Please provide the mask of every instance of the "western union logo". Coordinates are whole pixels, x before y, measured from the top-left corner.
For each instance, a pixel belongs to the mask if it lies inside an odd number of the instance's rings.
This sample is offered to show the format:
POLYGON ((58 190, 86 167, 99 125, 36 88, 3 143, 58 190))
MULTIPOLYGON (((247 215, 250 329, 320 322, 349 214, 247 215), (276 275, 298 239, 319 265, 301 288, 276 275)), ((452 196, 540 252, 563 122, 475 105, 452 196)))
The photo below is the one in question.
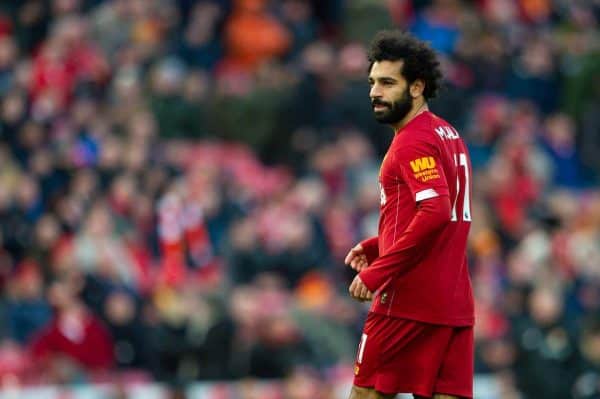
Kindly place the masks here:
POLYGON ((417 173, 423 170, 433 169, 436 167, 436 163, 434 158, 432 157, 423 157, 417 159, 410 162, 411 167, 414 173, 417 173))

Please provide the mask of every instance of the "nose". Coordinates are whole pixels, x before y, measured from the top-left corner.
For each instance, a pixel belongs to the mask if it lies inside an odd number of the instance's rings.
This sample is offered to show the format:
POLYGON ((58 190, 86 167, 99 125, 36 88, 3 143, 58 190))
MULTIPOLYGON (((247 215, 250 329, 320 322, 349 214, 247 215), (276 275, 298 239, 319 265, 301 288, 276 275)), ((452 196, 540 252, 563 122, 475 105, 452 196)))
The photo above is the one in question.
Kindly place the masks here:
POLYGON ((371 100, 382 97, 381 88, 381 86, 376 83, 372 85, 370 91, 370 96, 371 100))

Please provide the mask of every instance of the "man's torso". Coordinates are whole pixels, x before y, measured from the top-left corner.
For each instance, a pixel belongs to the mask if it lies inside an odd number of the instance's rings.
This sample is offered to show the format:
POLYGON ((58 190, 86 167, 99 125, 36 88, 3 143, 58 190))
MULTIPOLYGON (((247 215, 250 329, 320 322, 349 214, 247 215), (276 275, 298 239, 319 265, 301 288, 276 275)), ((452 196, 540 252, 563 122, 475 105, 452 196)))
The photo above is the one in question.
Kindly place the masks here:
POLYGON ((417 202, 437 196, 448 195, 453 207, 452 221, 441 230, 430 236, 423 247, 419 263, 403 275, 393 278, 379 290, 371 308, 372 312, 437 324, 458 325, 472 325, 474 320, 473 301, 466 257, 466 244, 471 221, 470 208, 470 163, 466 146, 454 128, 430 112, 426 112, 418 115, 397 133, 382 163, 379 180, 381 195, 381 211, 379 227, 379 256, 386 254, 417 213, 417 202))

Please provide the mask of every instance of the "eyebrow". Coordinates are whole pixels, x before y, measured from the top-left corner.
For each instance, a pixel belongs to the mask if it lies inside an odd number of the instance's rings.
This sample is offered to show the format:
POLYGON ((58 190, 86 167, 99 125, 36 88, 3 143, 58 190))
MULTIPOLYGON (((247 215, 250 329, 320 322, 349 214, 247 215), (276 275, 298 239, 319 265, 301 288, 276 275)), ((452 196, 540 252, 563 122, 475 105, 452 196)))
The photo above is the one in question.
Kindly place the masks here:
POLYGON ((376 80, 385 82, 394 83, 398 81, 398 80, 394 78, 389 76, 375 77, 376 78, 369 76, 368 79, 369 82, 376 81, 376 80))

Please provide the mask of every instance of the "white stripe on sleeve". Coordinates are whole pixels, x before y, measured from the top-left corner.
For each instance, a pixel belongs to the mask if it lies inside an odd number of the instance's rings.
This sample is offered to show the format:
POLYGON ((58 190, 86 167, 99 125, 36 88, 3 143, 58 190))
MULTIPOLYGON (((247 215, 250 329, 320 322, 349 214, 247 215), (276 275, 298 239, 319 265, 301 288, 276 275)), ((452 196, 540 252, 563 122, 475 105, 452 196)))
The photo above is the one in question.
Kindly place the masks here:
POLYGON ((428 199, 437 197, 440 195, 433 189, 427 189, 416 193, 415 198, 416 196, 416 202, 422 201, 428 199))

